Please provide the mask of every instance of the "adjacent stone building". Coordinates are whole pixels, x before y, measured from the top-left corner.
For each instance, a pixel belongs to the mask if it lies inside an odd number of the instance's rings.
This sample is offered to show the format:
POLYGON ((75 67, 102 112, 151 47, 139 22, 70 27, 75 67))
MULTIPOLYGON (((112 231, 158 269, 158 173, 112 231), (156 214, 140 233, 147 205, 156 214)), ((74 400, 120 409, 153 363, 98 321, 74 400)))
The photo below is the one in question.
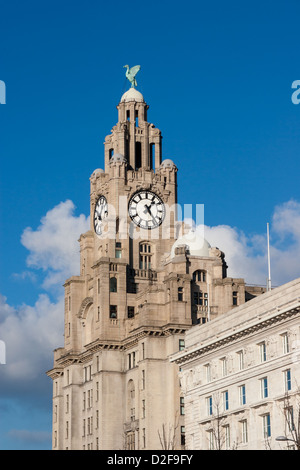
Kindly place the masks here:
POLYGON ((194 327, 186 333, 185 350, 174 355, 171 360, 180 366, 181 391, 184 397, 186 448, 195 450, 218 449, 258 450, 292 448, 299 447, 300 387, 300 279, 296 279, 228 312, 222 317, 217 318, 208 324, 194 327), (284 442, 276 440, 280 435, 290 439, 284 442))
POLYGON ((64 346, 55 350, 53 369, 47 373, 53 380, 53 449, 161 449, 168 446, 178 449, 183 448, 185 440, 182 403, 184 398, 179 386, 178 365, 170 360, 170 356, 184 347, 185 333, 194 325, 205 323, 224 314, 221 322, 226 322, 227 311, 262 293, 265 289, 246 286, 243 279, 228 278, 224 253, 193 231, 184 232, 181 222, 177 220, 177 168, 171 159, 162 159, 162 138, 160 130, 147 121, 148 106, 141 93, 133 87, 122 96, 118 108, 118 121, 104 142, 104 169, 96 169, 90 177, 90 205, 91 223, 90 230, 80 236, 80 273, 65 281, 65 319, 64 346))

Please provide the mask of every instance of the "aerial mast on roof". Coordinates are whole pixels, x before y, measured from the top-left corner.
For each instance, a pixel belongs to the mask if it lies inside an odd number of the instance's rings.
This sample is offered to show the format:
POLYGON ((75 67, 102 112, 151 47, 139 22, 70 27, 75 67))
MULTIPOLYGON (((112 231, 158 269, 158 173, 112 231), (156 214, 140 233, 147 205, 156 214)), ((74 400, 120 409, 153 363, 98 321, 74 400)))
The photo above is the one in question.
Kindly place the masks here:
POLYGON ((267 223, 267 239, 268 257, 268 272, 267 287, 267 291, 270 291, 271 289, 271 276, 270 259, 270 248, 269 231, 269 223, 267 223))

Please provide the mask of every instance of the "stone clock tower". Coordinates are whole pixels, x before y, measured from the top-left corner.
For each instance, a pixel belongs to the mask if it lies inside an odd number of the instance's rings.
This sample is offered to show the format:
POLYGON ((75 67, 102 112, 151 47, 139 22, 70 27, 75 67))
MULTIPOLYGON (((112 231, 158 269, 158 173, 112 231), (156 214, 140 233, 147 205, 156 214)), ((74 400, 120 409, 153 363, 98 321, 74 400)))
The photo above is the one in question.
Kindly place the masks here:
POLYGON ((80 236, 80 275, 73 276, 65 282, 65 346, 55 350, 53 369, 47 373, 53 380, 53 449, 107 449, 111 450, 134 449, 184 449, 184 398, 181 394, 178 376, 178 366, 169 360, 171 355, 184 347, 184 334, 193 324, 205 322, 245 301, 247 295, 244 280, 227 278, 224 254, 194 233, 182 234, 176 213, 177 195, 177 168, 171 160, 162 160, 162 133, 147 120, 148 107, 141 93, 133 87, 122 96, 118 107, 118 121, 105 140, 105 168, 95 170, 91 176, 90 205, 91 223, 90 230, 80 236))

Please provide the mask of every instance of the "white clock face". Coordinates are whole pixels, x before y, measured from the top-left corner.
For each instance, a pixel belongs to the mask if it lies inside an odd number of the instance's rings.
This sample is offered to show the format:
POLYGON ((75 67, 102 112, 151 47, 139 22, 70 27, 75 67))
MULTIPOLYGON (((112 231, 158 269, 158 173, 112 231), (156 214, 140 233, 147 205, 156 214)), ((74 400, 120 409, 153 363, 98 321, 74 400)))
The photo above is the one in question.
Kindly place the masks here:
POLYGON ((94 214, 94 228, 97 235, 101 235, 102 231, 102 229, 103 219, 107 217, 108 213, 108 207, 106 198, 104 196, 100 196, 96 204, 94 214))
POLYGON ((141 228, 146 229, 152 229, 157 227, 163 222, 165 215, 165 207, 161 198, 151 191, 146 190, 142 190, 134 194, 131 198, 129 202, 129 215, 132 220, 135 224, 141 228))

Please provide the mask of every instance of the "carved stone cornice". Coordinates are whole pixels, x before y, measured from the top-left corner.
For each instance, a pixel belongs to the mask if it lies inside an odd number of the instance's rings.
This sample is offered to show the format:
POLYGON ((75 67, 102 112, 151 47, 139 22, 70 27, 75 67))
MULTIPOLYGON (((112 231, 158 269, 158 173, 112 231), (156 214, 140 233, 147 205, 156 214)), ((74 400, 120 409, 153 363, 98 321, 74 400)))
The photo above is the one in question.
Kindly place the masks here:
POLYGON ((247 327, 239 329, 235 331, 235 328, 231 328, 231 333, 216 340, 210 343, 196 346, 181 353, 174 355, 171 361, 181 365, 214 350, 218 350, 228 344, 233 343, 245 337, 248 337, 266 329, 271 326, 284 321, 300 313, 300 305, 295 307, 285 311, 282 311, 267 318, 263 319, 256 317, 256 321, 247 327))

